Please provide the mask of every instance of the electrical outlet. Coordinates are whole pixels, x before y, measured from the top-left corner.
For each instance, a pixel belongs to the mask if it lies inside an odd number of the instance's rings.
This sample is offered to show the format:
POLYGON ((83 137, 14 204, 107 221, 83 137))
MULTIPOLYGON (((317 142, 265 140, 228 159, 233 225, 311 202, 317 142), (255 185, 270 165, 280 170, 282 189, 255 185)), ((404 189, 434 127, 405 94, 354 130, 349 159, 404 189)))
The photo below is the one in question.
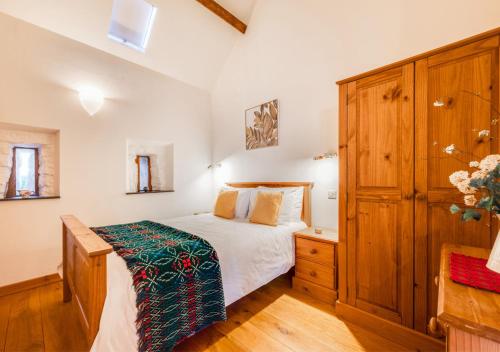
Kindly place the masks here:
POLYGON ((337 199, 337 191, 335 190, 329 190, 328 193, 328 199, 337 199))

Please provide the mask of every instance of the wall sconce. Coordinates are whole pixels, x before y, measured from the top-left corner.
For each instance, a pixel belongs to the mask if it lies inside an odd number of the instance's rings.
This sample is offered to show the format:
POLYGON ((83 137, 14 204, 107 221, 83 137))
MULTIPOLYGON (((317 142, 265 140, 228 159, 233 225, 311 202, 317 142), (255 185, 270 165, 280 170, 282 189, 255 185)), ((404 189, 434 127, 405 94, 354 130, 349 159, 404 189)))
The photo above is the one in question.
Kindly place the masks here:
POLYGON ((313 160, 315 160, 332 159, 338 156, 339 155, 335 152, 327 152, 325 153, 323 153, 315 156, 314 155, 313 160))
POLYGON ((80 90, 79 95, 80 102, 82 106, 87 112, 91 116, 95 115, 101 108, 104 102, 104 98, 101 92, 95 88, 91 88, 87 87, 80 90))
POLYGON ((213 163, 208 166, 208 169, 212 169, 221 168, 222 166, 223 165, 219 162, 215 163, 213 163))

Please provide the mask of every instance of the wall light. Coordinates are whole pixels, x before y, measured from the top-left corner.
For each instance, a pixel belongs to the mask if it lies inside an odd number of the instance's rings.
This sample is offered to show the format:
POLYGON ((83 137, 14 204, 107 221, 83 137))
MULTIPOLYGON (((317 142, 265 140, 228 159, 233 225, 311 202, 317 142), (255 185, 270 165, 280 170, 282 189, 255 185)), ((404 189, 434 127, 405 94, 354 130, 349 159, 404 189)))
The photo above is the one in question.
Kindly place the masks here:
POLYGON ((339 155, 335 152, 327 152, 325 153, 323 153, 315 156, 314 155, 313 160, 315 160, 332 159, 338 156, 339 155))
POLYGON ((87 87, 79 90, 79 98, 82 106, 87 112, 91 116, 95 115, 101 108, 104 102, 104 98, 102 92, 95 88, 87 87))
POLYGON ((213 163, 208 166, 208 169, 212 169, 221 168, 222 166, 223 165, 219 162, 215 163, 213 163))

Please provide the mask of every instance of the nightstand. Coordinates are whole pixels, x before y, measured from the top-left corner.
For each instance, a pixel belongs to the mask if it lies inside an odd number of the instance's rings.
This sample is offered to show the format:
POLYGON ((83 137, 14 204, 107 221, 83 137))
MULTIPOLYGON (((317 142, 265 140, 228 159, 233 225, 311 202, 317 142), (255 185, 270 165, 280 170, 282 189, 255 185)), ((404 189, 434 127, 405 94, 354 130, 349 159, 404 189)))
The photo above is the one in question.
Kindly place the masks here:
POLYGON ((331 229, 323 229, 322 234, 316 234, 313 228, 308 228, 294 233, 295 243, 295 254, 296 260, 295 271, 295 275, 292 280, 294 288, 317 299, 333 304, 337 298, 337 253, 338 235, 336 231, 331 229))

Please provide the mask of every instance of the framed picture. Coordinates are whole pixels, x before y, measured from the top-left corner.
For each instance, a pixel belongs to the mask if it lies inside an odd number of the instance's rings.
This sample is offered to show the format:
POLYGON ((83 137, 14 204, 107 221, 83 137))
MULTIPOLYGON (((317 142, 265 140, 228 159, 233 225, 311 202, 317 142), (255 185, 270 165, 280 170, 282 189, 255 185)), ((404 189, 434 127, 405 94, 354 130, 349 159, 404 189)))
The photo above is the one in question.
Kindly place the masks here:
POLYGON ((246 150, 250 150, 278 145, 278 134, 279 112, 279 107, 278 100, 274 100, 249 109, 245 111, 246 150))

